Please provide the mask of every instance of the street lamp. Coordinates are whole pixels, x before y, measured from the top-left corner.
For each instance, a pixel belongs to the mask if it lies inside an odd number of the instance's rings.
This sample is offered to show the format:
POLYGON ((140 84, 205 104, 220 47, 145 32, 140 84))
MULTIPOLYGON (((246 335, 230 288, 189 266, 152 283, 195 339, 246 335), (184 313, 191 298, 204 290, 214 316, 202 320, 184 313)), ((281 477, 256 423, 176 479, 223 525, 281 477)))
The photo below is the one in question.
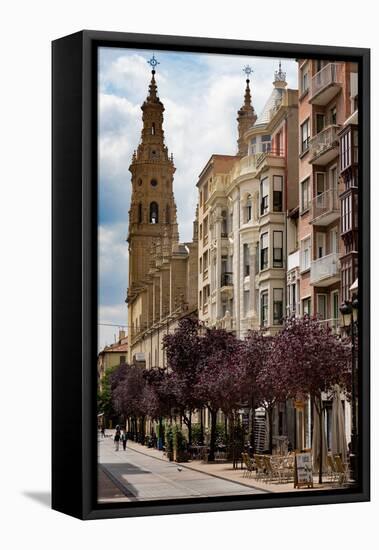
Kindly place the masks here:
POLYGON ((358 435, 357 430, 357 398, 356 375, 356 339, 358 332, 358 307, 359 305, 357 296, 353 296, 352 301, 346 301, 341 305, 340 310, 344 329, 351 337, 352 347, 351 345, 352 354, 351 405, 352 409, 351 436, 351 444, 350 463, 353 481, 357 481, 357 439, 358 435))

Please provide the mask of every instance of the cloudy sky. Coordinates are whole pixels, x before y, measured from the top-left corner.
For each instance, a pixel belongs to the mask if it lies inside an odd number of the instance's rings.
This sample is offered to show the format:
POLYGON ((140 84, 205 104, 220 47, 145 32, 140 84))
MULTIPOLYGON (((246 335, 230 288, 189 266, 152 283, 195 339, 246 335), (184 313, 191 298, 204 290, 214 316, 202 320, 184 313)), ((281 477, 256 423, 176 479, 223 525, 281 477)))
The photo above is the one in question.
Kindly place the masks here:
MULTIPOLYGON (((237 112, 243 103, 245 76, 242 70, 247 63, 254 69, 251 78, 252 102, 258 116, 271 92, 274 72, 278 67, 279 59, 165 52, 108 48, 101 48, 99 54, 99 288, 99 349, 113 342, 119 328, 105 325, 127 325, 127 308, 125 302, 128 277, 128 256, 126 239, 128 228, 128 213, 131 190, 129 167, 133 151, 138 146, 142 124, 141 106, 146 97, 151 76, 151 68, 147 62, 154 53, 159 62, 156 77, 159 97, 165 105, 164 120, 165 138, 169 153, 173 152, 176 169, 174 181, 174 190, 178 212, 180 239, 184 241, 191 240, 193 222, 197 200, 196 185, 198 175, 212 154, 236 154, 237 127, 236 120, 237 112)), ((286 72, 289 87, 297 88, 296 64, 294 60, 283 59, 281 68, 286 72)))

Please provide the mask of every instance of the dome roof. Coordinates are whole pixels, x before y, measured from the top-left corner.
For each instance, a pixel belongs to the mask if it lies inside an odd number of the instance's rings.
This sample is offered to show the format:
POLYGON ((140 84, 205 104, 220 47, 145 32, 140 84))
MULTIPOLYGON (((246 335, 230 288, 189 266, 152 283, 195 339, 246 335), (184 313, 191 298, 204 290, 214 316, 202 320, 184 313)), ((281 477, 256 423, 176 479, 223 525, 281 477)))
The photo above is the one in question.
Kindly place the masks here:
POLYGON ((283 88, 277 88, 275 87, 272 91, 263 109, 253 127, 257 127, 267 125, 271 118, 271 111, 281 102, 285 89, 283 88))

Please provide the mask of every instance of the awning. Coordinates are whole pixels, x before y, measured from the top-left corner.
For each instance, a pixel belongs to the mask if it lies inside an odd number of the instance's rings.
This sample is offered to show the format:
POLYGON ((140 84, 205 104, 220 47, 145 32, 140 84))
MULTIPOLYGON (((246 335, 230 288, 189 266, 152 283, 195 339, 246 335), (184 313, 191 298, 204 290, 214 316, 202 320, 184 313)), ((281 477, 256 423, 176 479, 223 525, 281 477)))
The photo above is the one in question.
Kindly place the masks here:
POLYGON ((358 289, 358 277, 351 286, 349 290, 352 291, 357 291, 358 289))

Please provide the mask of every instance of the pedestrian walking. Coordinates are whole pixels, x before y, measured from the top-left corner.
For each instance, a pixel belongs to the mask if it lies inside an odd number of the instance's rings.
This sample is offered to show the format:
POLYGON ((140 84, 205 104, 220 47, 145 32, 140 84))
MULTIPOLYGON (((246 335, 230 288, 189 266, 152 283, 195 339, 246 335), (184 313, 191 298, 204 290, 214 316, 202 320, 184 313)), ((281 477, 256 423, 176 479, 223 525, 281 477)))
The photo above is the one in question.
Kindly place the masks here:
POLYGON ((105 428, 103 424, 101 427, 101 434, 102 438, 105 438, 105 428))
POLYGON ((123 430, 122 437, 123 450, 125 451, 126 450, 127 438, 127 434, 126 430, 123 430))
POLYGON ((116 430, 114 438, 115 446, 115 451, 119 451, 119 446, 120 442, 121 434, 119 426, 116 426, 116 430))

